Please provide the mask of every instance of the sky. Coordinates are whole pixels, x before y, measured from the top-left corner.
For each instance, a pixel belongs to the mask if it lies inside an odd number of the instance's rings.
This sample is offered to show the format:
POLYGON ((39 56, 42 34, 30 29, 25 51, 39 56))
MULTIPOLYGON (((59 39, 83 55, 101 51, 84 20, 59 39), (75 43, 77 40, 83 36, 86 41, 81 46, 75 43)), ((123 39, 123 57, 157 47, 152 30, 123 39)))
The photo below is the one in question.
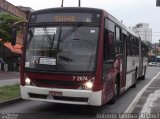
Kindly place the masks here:
MULTIPOLYGON (((122 20, 124 25, 128 27, 132 27, 139 23, 148 23, 150 28, 152 28, 152 43, 159 42, 160 36, 160 7, 156 7, 156 0, 81 0, 81 6, 84 7, 88 7, 104 9, 115 17, 120 21, 122 20)), ((5 0, 16 6, 22 5, 20 6, 30 7, 35 10, 44 9, 48 8, 59 7, 61 6, 61 1, 63 0, 5 0)), ((64 7, 74 7, 78 6, 78 0, 64 0, 64 7)))

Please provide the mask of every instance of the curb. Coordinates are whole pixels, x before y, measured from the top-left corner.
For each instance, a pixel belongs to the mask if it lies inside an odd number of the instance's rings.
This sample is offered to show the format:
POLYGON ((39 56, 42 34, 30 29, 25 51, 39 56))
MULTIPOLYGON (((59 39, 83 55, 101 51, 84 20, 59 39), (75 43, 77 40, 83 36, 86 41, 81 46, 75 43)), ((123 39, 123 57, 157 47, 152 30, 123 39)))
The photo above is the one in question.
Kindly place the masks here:
POLYGON ((24 100, 20 97, 6 101, 0 102, 0 107, 5 106, 16 103, 24 100))

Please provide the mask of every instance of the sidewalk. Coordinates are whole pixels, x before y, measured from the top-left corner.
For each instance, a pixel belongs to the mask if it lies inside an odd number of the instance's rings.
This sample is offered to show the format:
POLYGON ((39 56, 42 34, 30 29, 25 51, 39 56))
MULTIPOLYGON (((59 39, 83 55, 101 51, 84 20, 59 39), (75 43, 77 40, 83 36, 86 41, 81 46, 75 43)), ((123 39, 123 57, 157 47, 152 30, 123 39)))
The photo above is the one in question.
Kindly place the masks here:
POLYGON ((147 88, 143 93, 138 102, 134 108, 132 112, 133 113, 137 113, 142 116, 139 117, 139 119, 160 119, 160 75, 157 76, 159 77, 156 77, 153 81, 147 88), (146 116, 149 116, 149 118, 144 117, 146 116), (143 115, 146 114, 145 116, 143 115))
POLYGON ((0 71, 0 80, 11 79, 18 79, 20 77, 20 73, 18 72, 10 72, 4 71, 0 71))
POLYGON ((12 72, 0 71, 0 88, 2 86, 15 84, 20 82, 20 76, 19 72, 12 72))

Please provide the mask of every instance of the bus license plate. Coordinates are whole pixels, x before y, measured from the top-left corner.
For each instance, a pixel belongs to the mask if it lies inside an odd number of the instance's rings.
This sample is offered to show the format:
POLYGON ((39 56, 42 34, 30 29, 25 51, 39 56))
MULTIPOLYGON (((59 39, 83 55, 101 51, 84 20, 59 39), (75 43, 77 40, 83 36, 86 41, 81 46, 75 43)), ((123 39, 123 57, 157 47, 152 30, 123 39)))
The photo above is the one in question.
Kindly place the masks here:
POLYGON ((50 90, 49 95, 56 96, 62 96, 62 92, 51 91, 50 90))

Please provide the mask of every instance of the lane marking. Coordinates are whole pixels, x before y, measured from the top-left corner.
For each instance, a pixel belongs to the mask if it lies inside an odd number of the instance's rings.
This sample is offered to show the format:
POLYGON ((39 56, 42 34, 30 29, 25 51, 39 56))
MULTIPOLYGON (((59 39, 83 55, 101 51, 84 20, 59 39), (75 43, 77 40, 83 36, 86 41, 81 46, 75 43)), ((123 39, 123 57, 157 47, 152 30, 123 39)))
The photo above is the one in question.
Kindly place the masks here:
POLYGON ((147 85, 142 89, 141 90, 136 96, 132 102, 129 106, 125 111, 124 113, 131 113, 135 107, 141 97, 144 92, 149 86, 160 74, 160 72, 158 72, 155 77, 153 77, 147 85))
POLYGON ((145 114, 150 115, 151 113, 151 111, 154 106, 154 102, 159 98, 160 98, 160 90, 156 90, 148 96, 146 101, 143 106, 142 110, 141 110, 139 119, 144 119, 144 115, 142 114, 145 114))

